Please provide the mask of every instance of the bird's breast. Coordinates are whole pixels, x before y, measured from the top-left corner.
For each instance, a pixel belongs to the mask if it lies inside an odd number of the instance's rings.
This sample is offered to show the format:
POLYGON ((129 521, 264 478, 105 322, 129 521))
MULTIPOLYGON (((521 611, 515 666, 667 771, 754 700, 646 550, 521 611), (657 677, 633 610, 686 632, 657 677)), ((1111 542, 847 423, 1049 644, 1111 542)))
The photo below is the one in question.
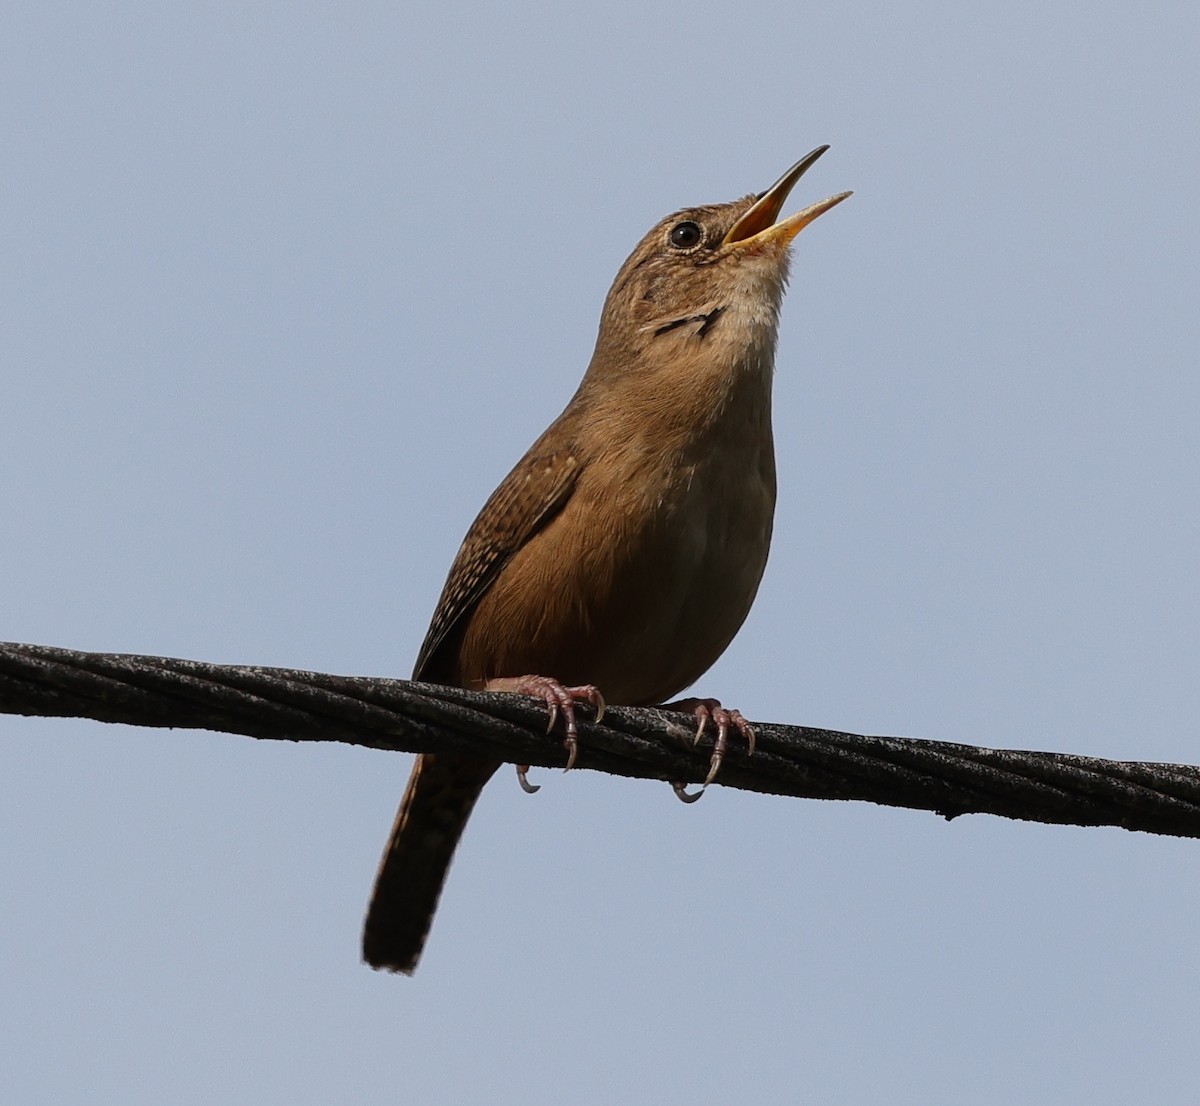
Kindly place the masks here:
POLYGON ((477 680, 536 672, 570 683, 595 683, 613 703, 644 704, 666 701, 696 681, 725 649, 747 616, 763 573, 770 544, 775 500, 775 474, 768 384, 748 396, 726 399, 712 416, 684 418, 691 431, 664 424, 643 434, 609 437, 606 446, 588 458, 572 496, 558 515, 513 557, 480 603, 465 633, 462 650, 463 676, 477 680))

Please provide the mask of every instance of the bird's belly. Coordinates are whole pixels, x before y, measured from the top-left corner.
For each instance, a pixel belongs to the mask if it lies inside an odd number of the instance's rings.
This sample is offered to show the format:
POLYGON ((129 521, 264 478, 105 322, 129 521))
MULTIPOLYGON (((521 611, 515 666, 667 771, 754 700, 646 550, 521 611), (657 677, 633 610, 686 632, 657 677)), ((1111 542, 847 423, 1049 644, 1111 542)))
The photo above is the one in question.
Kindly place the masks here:
POLYGON ((562 513, 515 556, 479 607, 476 627, 505 627, 504 633, 466 633, 462 655, 467 664, 464 676, 477 680, 536 672, 570 684, 593 683, 614 703, 645 704, 667 701, 694 682, 715 662, 745 620, 761 579, 770 543, 775 497, 773 458, 768 440, 764 450, 718 446, 690 464, 661 467, 657 476, 641 474, 616 486, 583 480, 562 513))
POLYGON ((699 469, 673 511, 665 514, 652 542, 657 556, 648 557, 649 572, 629 571, 628 578, 615 581, 614 595, 622 595, 615 607, 630 614, 610 629, 622 654, 615 658, 614 683, 630 681, 628 703, 664 702, 692 684, 718 659, 740 628, 752 605, 766 564, 773 518, 774 488, 757 479, 742 479, 733 490, 719 485, 727 476, 699 469))

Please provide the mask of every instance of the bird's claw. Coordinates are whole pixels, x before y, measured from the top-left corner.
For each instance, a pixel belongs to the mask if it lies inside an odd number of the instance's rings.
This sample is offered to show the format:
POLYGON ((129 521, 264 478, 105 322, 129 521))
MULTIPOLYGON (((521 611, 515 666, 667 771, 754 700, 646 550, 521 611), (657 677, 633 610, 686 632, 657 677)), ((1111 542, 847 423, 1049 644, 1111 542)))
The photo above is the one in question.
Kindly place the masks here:
POLYGON ((705 792, 705 787, 701 787, 699 791, 689 794, 686 789, 687 785, 681 782, 673 782, 672 786, 674 793, 679 800, 687 804, 691 804, 702 798, 705 792))
POLYGON ((715 725, 717 733, 709 769, 699 792, 687 796, 682 784, 673 784, 677 797, 686 802, 694 802, 702 795, 704 790, 716 777, 728 748, 728 736, 731 728, 737 731, 747 743, 748 755, 753 755, 755 748, 755 736, 753 728, 740 711, 723 708, 718 700, 690 698, 665 705, 664 709, 692 712, 699 722, 693 738, 693 745, 698 744, 705 731, 710 718, 715 725))
MULTIPOLYGON (((541 698, 545 702, 548 713, 547 733, 552 732, 561 714, 565 724, 564 746, 567 751, 567 761, 564 771, 569 771, 575 766, 578 754, 578 733, 575 714, 576 702, 586 702, 595 708, 597 723, 603 718, 606 703, 599 690, 593 685, 565 686, 552 678, 534 675, 519 677, 494 679, 487 682, 485 690, 512 692, 541 698)), ((523 790, 532 795, 540 786, 528 783, 527 774, 529 766, 517 766, 518 781, 523 790)))

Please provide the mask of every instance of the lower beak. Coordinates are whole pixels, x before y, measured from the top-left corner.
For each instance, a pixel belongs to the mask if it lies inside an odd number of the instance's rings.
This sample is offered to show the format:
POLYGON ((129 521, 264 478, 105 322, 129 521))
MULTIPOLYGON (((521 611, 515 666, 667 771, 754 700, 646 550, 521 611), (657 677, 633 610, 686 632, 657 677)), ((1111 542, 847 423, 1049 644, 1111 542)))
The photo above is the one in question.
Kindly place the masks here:
POLYGON ((837 194, 813 204, 779 223, 776 220, 788 195, 798 180, 828 149, 828 145, 823 145, 812 151, 794 165, 770 188, 759 196, 754 204, 732 227, 723 240, 723 245, 744 248, 753 244, 779 243, 786 246, 808 225, 821 215, 851 195, 849 191, 837 194))

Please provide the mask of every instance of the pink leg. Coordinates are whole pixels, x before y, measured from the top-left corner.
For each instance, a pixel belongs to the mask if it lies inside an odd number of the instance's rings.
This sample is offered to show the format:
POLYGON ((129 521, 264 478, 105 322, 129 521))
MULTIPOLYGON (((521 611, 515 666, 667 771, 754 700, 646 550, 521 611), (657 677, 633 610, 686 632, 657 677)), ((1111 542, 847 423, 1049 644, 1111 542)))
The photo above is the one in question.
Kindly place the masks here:
POLYGON ((696 801, 716 776, 728 747, 728 734, 731 726, 746 740, 749 755, 753 754, 755 746, 755 735, 752 727, 739 711, 725 709, 717 699, 687 698, 663 705, 662 709, 693 713, 699 721, 693 743, 698 743, 710 719, 716 724, 717 734, 709 770, 699 792, 688 794, 684 784, 676 783, 672 785, 676 794, 682 801, 690 803, 696 801))
MULTIPOLYGON (((542 698, 548 707, 549 719, 547 733, 552 732, 560 712, 564 718, 566 733, 564 745, 569 753, 565 770, 569 770, 575 765, 578 749, 578 735, 575 714, 575 702, 587 702, 596 708, 596 722, 601 721, 606 704, 599 690, 593 685, 567 687, 552 678, 535 675, 499 678, 487 681, 483 690, 516 693, 542 698)), ((535 793, 540 786, 530 784, 527 779, 528 765, 517 765, 519 785, 528 793, 535 793)))

